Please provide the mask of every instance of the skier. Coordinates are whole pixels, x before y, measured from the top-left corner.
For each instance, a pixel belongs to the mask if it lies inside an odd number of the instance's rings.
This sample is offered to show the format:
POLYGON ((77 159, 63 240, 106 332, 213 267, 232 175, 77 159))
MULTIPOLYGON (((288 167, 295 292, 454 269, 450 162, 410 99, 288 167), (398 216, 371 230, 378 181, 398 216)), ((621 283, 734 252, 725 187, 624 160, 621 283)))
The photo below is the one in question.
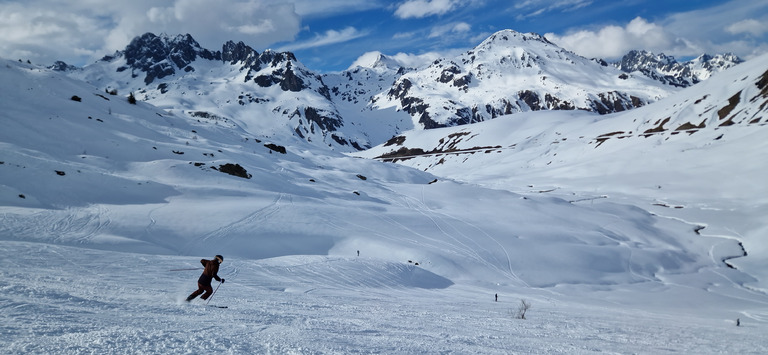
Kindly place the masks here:
POLYGON ((219 264, 223 262, 223 256, 217 254, 213 260, 200 259, 200 263, 204 266, 204 270, 198 280, 198 289, 187 297, 185 301, 189 302, 198 296, 202 294, 201 299, 206 300, 212 295, 213 291, 211 284, 212 278, 224 284, 225 280, 217 275, 219 268, 219 264))

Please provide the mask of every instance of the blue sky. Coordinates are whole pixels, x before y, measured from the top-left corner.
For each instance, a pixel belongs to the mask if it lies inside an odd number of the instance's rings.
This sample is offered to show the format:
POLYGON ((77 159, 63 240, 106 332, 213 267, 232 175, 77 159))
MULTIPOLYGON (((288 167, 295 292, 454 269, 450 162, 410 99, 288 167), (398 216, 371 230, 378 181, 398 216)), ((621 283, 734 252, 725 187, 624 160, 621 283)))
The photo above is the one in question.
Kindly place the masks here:
POLYGON ((287 1, 265 0, 145 0, 119 1, 91 0, 68 1, 56 0, 32 0, 16 1, 0 0, 0 56, 11 59, 29 59, 38 64, 49 64, 56 60, 63 60, 71 64, 84 65, 124 47, 134 37, 147 32, 174 34, 190 33, 204 48, 219 49, 226 40, 242 41, 260 52, 268 48, 293 51, 299 60, 311 69, 321 72, 344 70, 364 54, 377 51, 414 64, 470 49, 495 32, 504 29, 539 33, 563 47, 584 56, 615 59, 632 49, 642 49, 686 59, 704 53, 732 52, 747 59, 768 51, 768 0, 667 0, 663 1, 621 0, 409 0, 391 1, 369 0, 303 0, 287 1))

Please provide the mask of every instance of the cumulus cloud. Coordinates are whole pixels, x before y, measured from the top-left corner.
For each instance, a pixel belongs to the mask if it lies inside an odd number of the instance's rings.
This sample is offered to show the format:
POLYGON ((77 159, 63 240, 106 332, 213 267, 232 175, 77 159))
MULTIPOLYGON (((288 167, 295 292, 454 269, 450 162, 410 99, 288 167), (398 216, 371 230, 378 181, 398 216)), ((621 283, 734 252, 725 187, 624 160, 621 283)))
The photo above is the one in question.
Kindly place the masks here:
POLYGON ((632 49, 642 49, 655 52, 678 53, 691 53, 700 50, 691 42, 673 35, 657 24, 649 22, 641 17, 637 17, 624 26, 607 26, 595 31, 589 30, 582 30, 568 33, 562 36, 551 33, 544 34, 549 40, 565 48, 583 56, 611 59, 620 57, 632 49))
POLYGON ((458 34, 470 32, 472 26, 465 22, 457 22, 444 25, 433 27, 427 38, 434 38, 443 36, 450 33, 458 34))
POLYGON ((70 2, 35 0, 29 0, 24 2, 0 2, 0 48, 5 56, 26 58, 25 54, 45 64, 60 59, 75 64, 81 64, 125 47, 131 39, 146 32, 177 34, 191 34, 203 47, 217 49, 228 40, 242 41, 258 49, 277 42, 293 40, 301 29, 301 19, 291 3, 244 0, 148 0, 116 1, 86 0, 70 2))
POLYGON ((25 4, 12 3, 10 4, 0 4, 0 34, 0 51, 4 57, 31 59, 39 62, 52 63, 53 59, 42 54, 53 52, 69 52, 79 56, 91 57, 102 41, 106 31, 99 31, 105 25, 101 19, 77 13, 71 13, 65 16, 55 7, 28 8, 25 4))
POLYGON ((155 5, 146 9, 143 16, 132 18, 121 18, 119 24, 113 31, 119 36, 126 33, 133 37, 138 33, 146 32, 189 33, 205 47, 216 48, 228 40, 242 41, 258 48, 265 46, 278 41, 292 40, 300 29, 300 18, 295 12, 292 4, 266 4, 261 2, 247 1, 207 0, 176 0, 165 5, 155 5))
POLYGON ((726 31, 732 34, 740 34, 745 33, 750 34, 754 36, 760 36, 768 31, 768 23, 759 21, 754 19, 746 19, 735 23, 725 28, 726 31))
POLYGON ((415 68, 423 67, 428 65, 438 59, 442 58, 457 55, 456 51, 449 52, 428 52, 420 54, 405 53, 401 52, 396 54, 389 57, 394 59, 406 67, 415 68))
POLYGON ((443 15, 453 10, 458 6, 460 1, 456 0, 409 0, 400 4, 395 11, 395 16, 396 16, 402 19, 413 18, 422 18, 435 15, 443 15))

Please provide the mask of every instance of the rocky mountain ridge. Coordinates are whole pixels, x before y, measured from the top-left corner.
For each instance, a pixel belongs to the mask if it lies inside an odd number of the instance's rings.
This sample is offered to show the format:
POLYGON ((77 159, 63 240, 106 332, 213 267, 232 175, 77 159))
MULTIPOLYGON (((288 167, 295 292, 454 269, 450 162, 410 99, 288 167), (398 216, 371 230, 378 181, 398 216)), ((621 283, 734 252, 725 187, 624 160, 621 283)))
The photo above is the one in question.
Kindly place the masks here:
POLYGON ((679 87, 688 87, 707 79, 713 74, 732 67, 743 62, 741 58, 730 53, 714 55, 703 54, 692 60, 684 62, 678 62, 674 57, 663 54, 656 54, 646 51, 633 50, 628 53, 618 62, 613 65, 627 73, 638 72, 650 78, 669 85, 679 87))
POLYGON ((538 34, 504 30, 491 36, 473 49, 453 58, 438 59, 426 68, 405 74, 398 79, 389 91, 376 96, 374 106, 381 108, 394 106, 409 113, 425 129, 466 124, 488 120, 500 116, 519 112, 545 110, 585 110, 602 114, 622 111, 642 106, 668 95, 675 90, 640 76, 623 76, 620 71, 596 61, 587 59, 559 47, 538 34))
MULTIPOLYGON (((216 51, 203 48, 189 35, 170 36, 147 33, 134 39, 126 48, 83 68, 74 68, 58 61, 52 69, 66 71, 70 76, 110 90, 136 93, 136 97, 176 113, 195 119, 214 117, 229 124, 241 126, 256 136, 296 136, 305 141, 343 151, 362 150, 384 141, 408 129, 424 129, 473 123, 517 112, 544 110, 585 110, 602 114, 622 111, 642 106, 667 96, 679 88, 661 80, 653 80, 637 65, 631 68, 641 73, 626 73, 599 60, 590 60, 558 47, 539 34, 504 30, 493 35, 473 49, 453 58, 441 58, 423 68, 406 68, 393 59, 379 53, 371 62, 339 73, 318 74, 307 68, 291 52, 257 51, 241 42, 228 42, 216 51)), ((705 71, 718 67, 712 63, 705 71)))

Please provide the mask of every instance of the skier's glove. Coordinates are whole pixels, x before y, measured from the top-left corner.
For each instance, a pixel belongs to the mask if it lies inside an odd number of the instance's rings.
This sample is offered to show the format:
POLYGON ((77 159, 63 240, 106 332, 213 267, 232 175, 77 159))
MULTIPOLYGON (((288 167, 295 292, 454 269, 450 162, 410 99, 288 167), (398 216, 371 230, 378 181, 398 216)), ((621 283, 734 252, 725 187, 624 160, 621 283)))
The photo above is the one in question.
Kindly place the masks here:
POLYGON ((222 277, 221 282, 224 283, 225 281, 224 277, 223 279, 222 277))

